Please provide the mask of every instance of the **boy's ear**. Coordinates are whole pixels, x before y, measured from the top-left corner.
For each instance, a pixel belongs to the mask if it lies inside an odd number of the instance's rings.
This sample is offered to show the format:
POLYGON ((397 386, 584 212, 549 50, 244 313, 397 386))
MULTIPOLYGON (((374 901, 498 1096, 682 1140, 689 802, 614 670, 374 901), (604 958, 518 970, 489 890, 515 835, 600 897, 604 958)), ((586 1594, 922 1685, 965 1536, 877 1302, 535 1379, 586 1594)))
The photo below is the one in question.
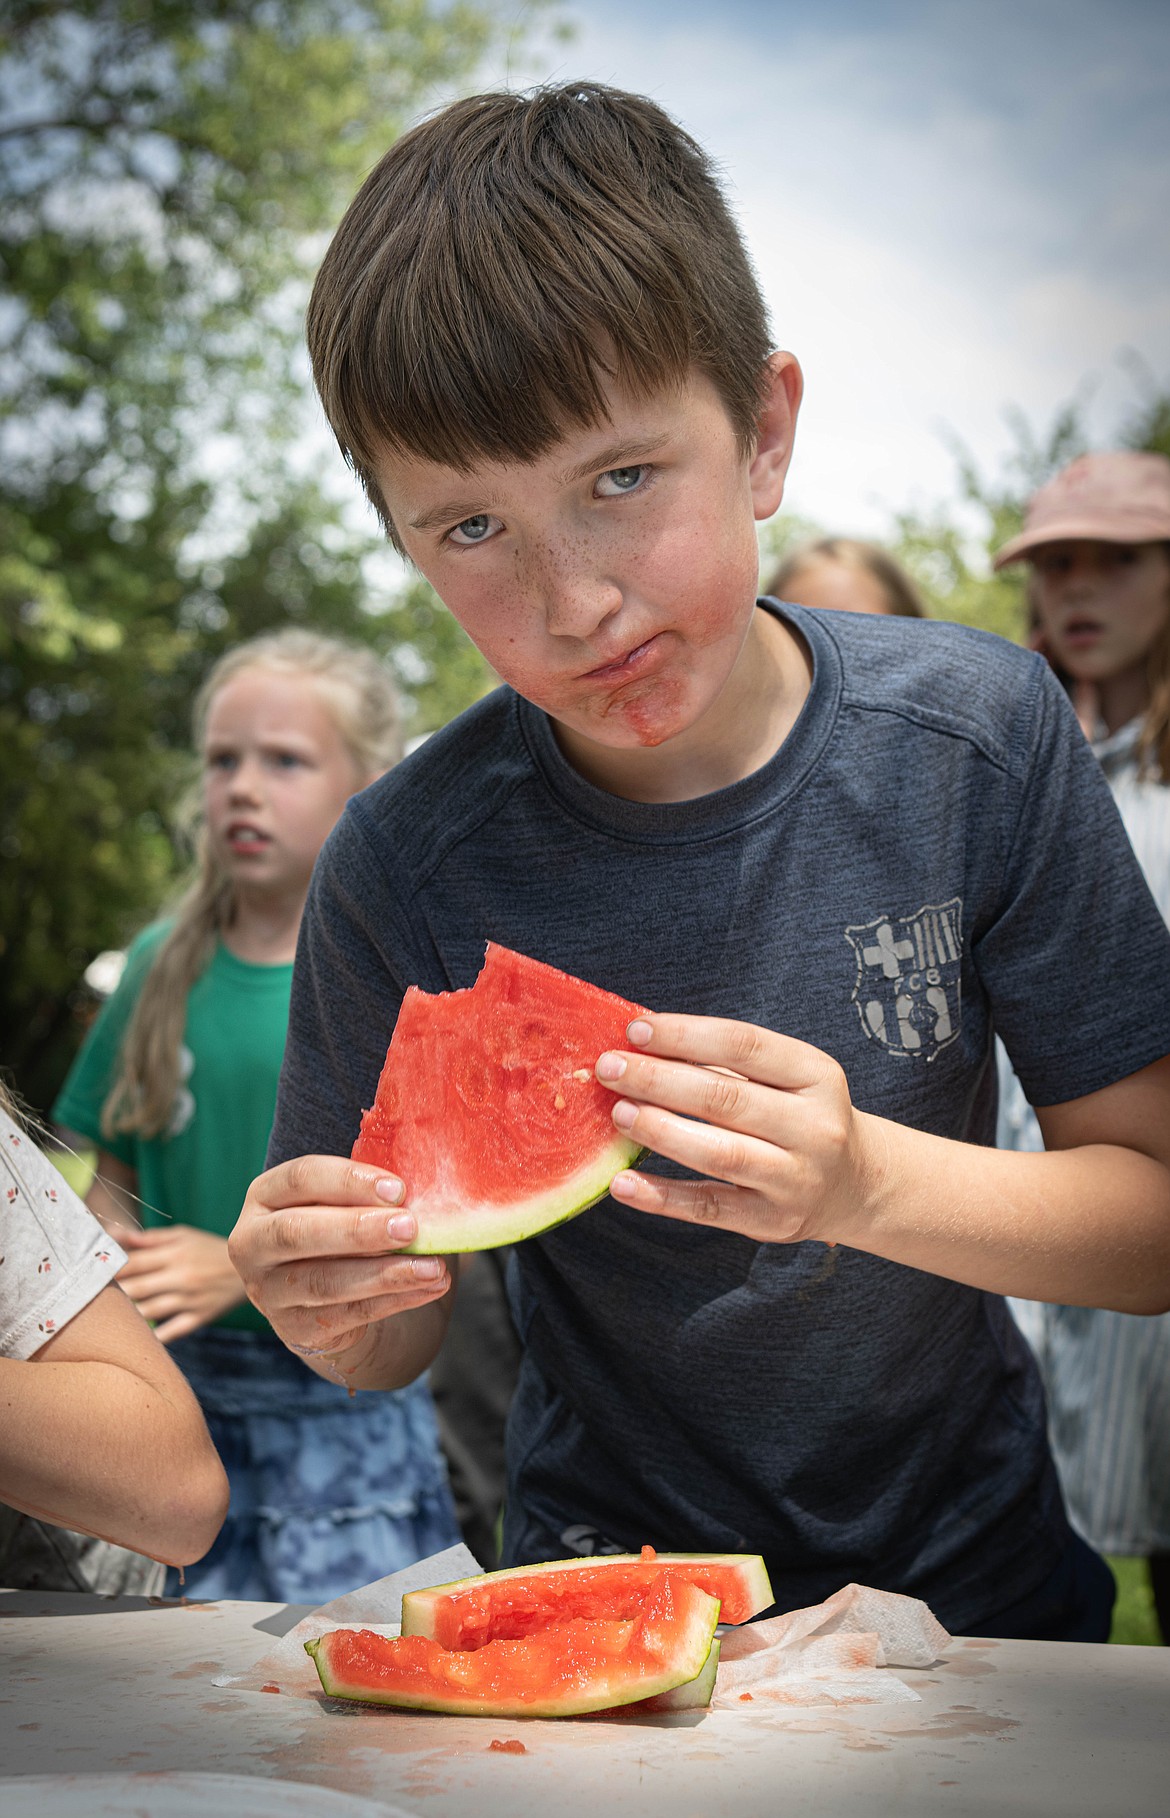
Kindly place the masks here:
POLYGON ((780 505, 793 448, 797 417, 803 392, 803 375, 795 356, 782 350, 771 353, 767 362, 768 376, 766 397, 760 414, 757 441, 749 472, 755 519, 762 521, 772 516, 780 505))

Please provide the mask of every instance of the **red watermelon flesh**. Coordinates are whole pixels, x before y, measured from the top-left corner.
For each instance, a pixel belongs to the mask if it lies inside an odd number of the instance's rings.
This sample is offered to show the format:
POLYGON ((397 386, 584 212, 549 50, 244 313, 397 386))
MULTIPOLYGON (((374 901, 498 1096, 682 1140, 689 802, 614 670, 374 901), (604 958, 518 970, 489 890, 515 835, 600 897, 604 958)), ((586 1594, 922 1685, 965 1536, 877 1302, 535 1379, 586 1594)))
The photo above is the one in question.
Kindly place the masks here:
POLYGON ((719 1612, 718 1601, 692 1585, 662 1573, 632 1620, 569 1620, 522 1639, 495 1641, 473 1652, 452 1651, 425 1637, 389 1638, 367 1630, 338 1630, 306 1644, 327 1695, 406 1708, 484 1715, 547 1717, 577 1715, 635 1703, 696 1682, 709 1659, 719 1612))
POLYGON ((661 1571, 694 1584, 720 1601, 722 1624, 741 1624, 771 1606, 773 1595, 764 1562, 760 1555, 659 1553, 645 1546, 640 1555, 616 1555, 570 1559, 507 1569, 405 1593, 402 1600, 401 1625, 403 1635, 424 1635, 451 1649, 475 1650, 494 1640, 522 1638, 554 1623, 572 1619, 631 1618, 641 1607, 661 1571))
POLYGON ((483 969, 471 988, 432 995, 411 986, 404 997, 371 1109, 364 1114, 352 1158, 388 1168, 406 1183, 405 1206, 417 1219, 418 1234, 407 1250, 417 1254, 471 1251, 522 1240, 574 1216, 604 1196, 615 1175, 643 1152, 612 1123, 614 1096, 594 1079, 594 1064, 604 1049, 627 1047, 626 1027, 643 1007, 494 943, 488 943, 483 969))

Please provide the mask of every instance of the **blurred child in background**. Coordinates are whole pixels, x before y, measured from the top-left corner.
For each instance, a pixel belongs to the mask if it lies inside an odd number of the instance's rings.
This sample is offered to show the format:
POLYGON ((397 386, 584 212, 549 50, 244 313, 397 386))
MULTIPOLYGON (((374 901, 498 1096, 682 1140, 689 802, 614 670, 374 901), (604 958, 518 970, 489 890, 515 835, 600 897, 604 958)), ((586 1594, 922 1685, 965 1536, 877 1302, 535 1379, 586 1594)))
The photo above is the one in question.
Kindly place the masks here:
POLYGON ((116 1593, 151 1589, 156 1560, 184 1566, 210 1547, 227 1507, 227 1483, 194 1397, 173 1363, 113 1279, 126 1257, 40 1152, 0 1085, 0 1406, 0 1583, 7 1587, 116 1593))
POLYGON ((319 1602, 387 1573, 459 1538, 425 1381, 391 1395, 351 1397, 343 1384, 324 1381, 284 1347, 248 1301, 225 1244, 252 1177, 263 1167, 284 1047, 294 952, 305 896, 316 855, 349 797, 385 771, 402 754, 397 697, 389 673, 369 650, 301 630, 286 630, 229 650, 213 668, 196 702, 195 729, 203 766, 199 874, 171 917, 148 928, 132 945, 124 976, 87 1038, 53 1110, 55 1119, 98 1146, 97 1172, 87 1203, 130 1256, 118 1279, 183 1369, 201 1403, 230 1476, 231 1508, 219 1541, 185 1580, 192 1596, 319 1602))
MULTIPOLYGON (((1155 453, 1117 452, 1082 456, 1035 494, 1022 533, 998 552, 995 567, 1027 560, 1035 641, 1064 680, 1112 789, 1133 847, 1162 914, 1170 923, 1170 460, 1155 453)), ((1112 1311, 1013 1300, 1013 1310, 1040 1361, 1048 1398, 1051 1438, 1073 1522, 1088 1539, 1106 1553, 1148 1558, 1162 1639, 1170 1641, 1170 1315, 1143 1319, 1112 1311)), ((1001 1050, 1000 1146, 1032 1151, 1044 1147, 1035 1117, 1001 1050)))
POLYGON ((887 616, 926 617, 925 610, 913 580, 894 558, 876 544, 846 537, 827 537, 798 546, 781 561, 761 591, 770 597, 814 608, 841 610, 887 616))

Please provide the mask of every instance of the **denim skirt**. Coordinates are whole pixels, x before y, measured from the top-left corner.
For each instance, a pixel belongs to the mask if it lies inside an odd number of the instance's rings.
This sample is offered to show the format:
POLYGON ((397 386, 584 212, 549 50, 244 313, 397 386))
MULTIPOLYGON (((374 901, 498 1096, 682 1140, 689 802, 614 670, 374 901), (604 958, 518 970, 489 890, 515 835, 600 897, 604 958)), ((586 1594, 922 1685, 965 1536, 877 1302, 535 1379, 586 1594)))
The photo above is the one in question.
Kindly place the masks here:
POLYGON ((320 1378, 270 1334, 210 1327, 175 1342, 169 1349, 199 1400, 229 1479, 232 1499, 223 1529, 205 1558, 186 1568, 181 1588, 177 1571, 168 1569, 166 1594, 198 1598, 320 1604, 456 1543, 460 1536, 426 1379, 399 1391, 348 1391, 320 1378))

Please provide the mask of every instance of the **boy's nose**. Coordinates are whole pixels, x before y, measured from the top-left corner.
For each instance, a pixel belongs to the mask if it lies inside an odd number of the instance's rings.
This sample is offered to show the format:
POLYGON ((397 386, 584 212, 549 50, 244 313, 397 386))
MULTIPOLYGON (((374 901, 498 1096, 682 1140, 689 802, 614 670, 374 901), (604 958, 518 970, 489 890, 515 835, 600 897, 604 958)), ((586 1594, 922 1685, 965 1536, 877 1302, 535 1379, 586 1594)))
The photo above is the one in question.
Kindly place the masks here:
POLYGON ((577 544, 570 543, 563 547, 541 551, 531 564, 530 583, 542 602, 547 629, 554 635, 581 638, 590 636, 604 620, 620 609, 623 599, 621 588, 590 556, 588 550, 577 544))

